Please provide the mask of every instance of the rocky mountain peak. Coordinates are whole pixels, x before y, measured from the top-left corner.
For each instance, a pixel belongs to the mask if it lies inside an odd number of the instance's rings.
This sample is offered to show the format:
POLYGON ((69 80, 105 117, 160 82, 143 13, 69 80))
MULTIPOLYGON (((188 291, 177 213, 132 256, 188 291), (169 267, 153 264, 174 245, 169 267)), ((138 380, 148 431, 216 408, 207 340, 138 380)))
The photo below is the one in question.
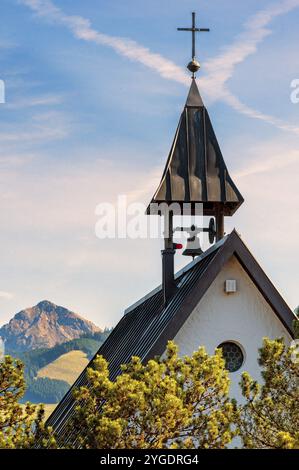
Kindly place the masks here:
POLYGON ((87 334, 93 334, 102 330, 96 326, 96 325, 64 307, 55 304, 47 300, 43 300, 33 307, 27 308, 19 312, 11 319, 9 323, 0 328, 0 335, 5 341, 6 349, 19 352, 40 348, 49 348, 61 343, 75 339, 87 334))

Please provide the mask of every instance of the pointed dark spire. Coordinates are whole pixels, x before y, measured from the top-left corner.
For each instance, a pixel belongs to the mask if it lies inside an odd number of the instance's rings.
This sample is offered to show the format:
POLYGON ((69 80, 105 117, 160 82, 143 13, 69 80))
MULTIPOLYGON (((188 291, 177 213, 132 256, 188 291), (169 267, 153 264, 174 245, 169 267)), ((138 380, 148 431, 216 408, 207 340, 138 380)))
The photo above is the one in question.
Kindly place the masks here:
POLYGON ((204 105, 200 94, 195 80, 196 79, 192 78, 192 82, 190 88, 185 106, 188 107, 203 107, 204 105))
MULTIPOLYGON (((191 85, 185 107, 182 113, 162 178, 159 186, 151 202, 156 203, 166 202, 168 205, 174 202, 181 203, 203 203, 203 209, 204 215, 213 215, 217 217, 219 213, 225 216, 230 216, 237 210, 244 200, 229 174, 207 111, 201 98, 195 79, 192 79, 191 85)), ((147 212, 150 213, 150 205, 147 212)))

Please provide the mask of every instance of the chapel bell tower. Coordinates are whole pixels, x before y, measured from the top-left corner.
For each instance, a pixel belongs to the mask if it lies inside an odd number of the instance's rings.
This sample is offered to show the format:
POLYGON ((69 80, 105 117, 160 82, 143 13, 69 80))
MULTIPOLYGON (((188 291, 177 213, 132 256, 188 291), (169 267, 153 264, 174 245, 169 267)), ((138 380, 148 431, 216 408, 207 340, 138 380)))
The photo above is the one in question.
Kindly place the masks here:
MULTIPOLYGON (((194 242, 186 248, 183 254, 194 257, 202 253, 197 237, 198 233, 204 231, 209 233, 210 244, 224 237, 224 217, 233 215, 240 206, 244 200, 229 174, 206 108, 204 105, 197 86, 195 73, 199 70, 200 65, 195 56, 195 32, 210 31, 205 28, 195 28, 195 13, 192 13, 192 28, 178 28, 179 31, 192 31, 192 58, 187 67, 192 74, 190 87, 186 103, 180 118, 161 181, 147 209, 147 214, 158 214, 151 209, 158 204, 170 206, 175 203, 181 207, 183 215, 184 205, 188 204, 191 209, 190 215, 196 215, 196 204, 201 204, 203 216, 212 216, 208 227, 198 227, 194 225, 189 228, 182 227, 181 230, 189 233, 189 242, 194 242)), ((165 246, 162 252, 162 280, 165 304, 169 302, 176 288, 174 280, 174 255, 177 247, 173 242, 173 234, 174 230, 172 222, 173 213, 169 212, 167 223, 168 231, 165 237, 165 246)))

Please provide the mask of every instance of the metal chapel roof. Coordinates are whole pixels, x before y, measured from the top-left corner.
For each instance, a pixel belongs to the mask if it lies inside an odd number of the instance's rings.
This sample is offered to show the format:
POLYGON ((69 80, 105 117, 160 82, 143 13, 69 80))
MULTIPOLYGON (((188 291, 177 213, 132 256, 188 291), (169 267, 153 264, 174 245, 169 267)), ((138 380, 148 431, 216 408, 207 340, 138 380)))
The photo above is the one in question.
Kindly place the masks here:
MULTIPOLYGON (((219 204, 222 208, 224 215, 230 216, 237 210, 244 200, 229 174, 206 108, 203 103, 195 79, 193 78, 185 106, 180 118, 168 159, 159 186, 152 199, 151 203, 159 203, 164 202, 168 204, 175 203, 203 203, 203 209, 204 215, 213 215, 219 204)), ((147 213, 151 211, 149 205, 147 213)))
MULTIPOLYGON (((295 316, 256 261, 237 233, 234 231, 204 253, 176 276, 176 282, 177 288, 170 302, 164 307, 161 288, 156 289, 126 312, 97 353, 103 356, 109 363, 110 379, 115 379, 121 372, 120 365, 129 362, 132 356, 139 356, 144 362, 164 352, 168 341, 173 339, 194 309, 226 262, 234 255, 240 263, 288 331, 292 335, 292 324, 295 316)), ((72 446, 76 448, 76 437, 80 430, 69 431, 67 426, 74 412, 75 403, 72 394, 73 388, 87 384, 85 369, 68 392, 55 409, 47 421, 47 425, 51 425, 56 433, 58 443, 61 438, 65 446, 67 440, 72 446)), ((92 366, 94 358, 89 363, 88 367, 92 366)))

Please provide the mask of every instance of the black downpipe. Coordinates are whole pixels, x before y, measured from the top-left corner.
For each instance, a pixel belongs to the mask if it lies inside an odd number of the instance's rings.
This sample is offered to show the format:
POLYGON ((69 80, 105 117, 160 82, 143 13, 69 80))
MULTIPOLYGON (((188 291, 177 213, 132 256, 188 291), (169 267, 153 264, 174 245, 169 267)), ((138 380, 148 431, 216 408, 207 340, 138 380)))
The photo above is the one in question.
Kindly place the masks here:
POLYGON ((168 304, 175 291, 176 287, 174 279, 174 258, 175 250, 169 248, 161 251, 162 255, 162 284, 164 301, 164 305, 168 304))
POLYGON ((173 246, 173 213, 169 212, 165 217, 165 221, 166 223, 164 228, 165 232, 164 245, 164 250, 161 251, 162 257, 162 288, 163 292, 164 304, 166 306, 173 295, 176 289, 174 277, 174 260, 175 250, 173 246))

